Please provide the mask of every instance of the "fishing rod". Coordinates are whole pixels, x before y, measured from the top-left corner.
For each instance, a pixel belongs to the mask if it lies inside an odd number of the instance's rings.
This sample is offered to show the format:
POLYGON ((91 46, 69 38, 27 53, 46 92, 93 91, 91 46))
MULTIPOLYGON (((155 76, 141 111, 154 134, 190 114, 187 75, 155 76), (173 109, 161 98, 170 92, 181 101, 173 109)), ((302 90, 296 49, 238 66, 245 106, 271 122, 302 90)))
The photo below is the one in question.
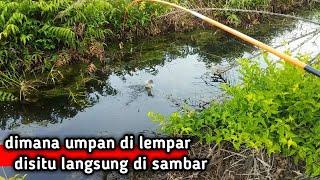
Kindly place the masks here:
POLYGON ((251 44, 275 55, 287 62, 306 71, 319 77, 320 77, 320 71, 305 63, 293 57, 279 51, 274 48, 251 37, 247 35, 229 27, 221 23, 203 15, 197 12, 186 8, 176 4, 161 0, 136 0, 132 2, 134 2, 138 3, 142 1, 146 1, 164 4, 175 8, 180 9, 193 15, 212 25, 229 33, 251 44))

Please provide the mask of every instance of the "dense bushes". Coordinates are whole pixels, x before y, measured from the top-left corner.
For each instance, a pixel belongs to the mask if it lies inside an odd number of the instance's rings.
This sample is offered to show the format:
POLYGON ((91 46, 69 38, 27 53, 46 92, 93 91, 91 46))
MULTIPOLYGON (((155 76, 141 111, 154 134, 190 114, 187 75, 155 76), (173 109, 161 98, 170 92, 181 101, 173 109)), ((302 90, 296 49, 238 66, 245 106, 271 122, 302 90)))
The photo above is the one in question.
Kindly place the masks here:
POLYGON ((166 118, 161 115, 152 113, 148 114, 156 121, 161 122, 161 131, 173 135, 184 135, 197 137, 202 141, 207 143, 227 141, 232 143, 235 148, 239 149, 242 145, 259 150, 264 148, 270 153, 282 153, 288 156, 294 156, 297 162, 300 160, 306 161, 307 173, 315 176, 320 174, 320 95, 318 91, 320 84, 319 78, 315 76, 308 74, 301 70, 286 64, 281 64, 280 68, 265 57, 267 67, 262 69, 258 62, 253 62, 246 59, 240 61, 241 65, 242 83, 232 87, 225 85, 223 86, 228 98, 222 103, 214 103, 208 108, 200 112, 192 111, 180 113, 173 113, 170 117, 166 118))
POLYGON ((166 10, 158 5, 142 3, 133 5, 131 0, 119 0, 115 1, 101 0, 41 0, 37 1, 27 0, 0 0, 0 89, 3 93, 0 96, 1 101, 9 100, 15 100, 18 98, 8 98, 8 91, 14 93, 16 97, 20 96, 20 99, 24 99, 30 95, 34 95, 34 91, 38 88, 34 81, 42 86, 51 86, 56 84, 63 76, 57 68, 76 62, 82 62, 89 65, 88 68, 90 72, 97 68, 91 63, 96 59, 103 63, 105 60, 105 49, 108 39, 116 38, 123 32, 134 27, 143 26, 149 23, 152 17, 166 10), (36 76, 42 73, 49 75, 39 80, 36 76))
POLYGON ((0 10, 1 14, 0 23, 0 70, 5 72, 14 70, 19 72, 28 70, 33 71, 37 66, 46 64, 48 69, 59 56, 52 56, 55 52, 65 50, 69 48, 77 49, 79 52, 86 51, 92 42, 97 41, 103 42, 109 34, 115 34, 123 29, 139 25, 143 25, 150 21, 150 17, 158 14, 163 9, 158 6, 151 6, 143 3, 132 6, 130 0, 109 1, 103 0, 54 0, 48 1, 42 0, 38 1, 24 0, 2 0, 0 3, 0 10))

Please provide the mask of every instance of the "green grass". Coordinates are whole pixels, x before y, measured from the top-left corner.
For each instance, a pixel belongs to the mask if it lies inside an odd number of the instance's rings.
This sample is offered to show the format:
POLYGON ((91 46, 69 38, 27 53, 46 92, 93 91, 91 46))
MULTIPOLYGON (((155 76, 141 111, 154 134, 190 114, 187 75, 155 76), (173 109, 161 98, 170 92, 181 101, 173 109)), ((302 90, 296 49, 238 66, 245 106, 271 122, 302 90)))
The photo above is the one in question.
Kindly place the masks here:
MULTIPOLYGON (((268 67, 263 68, 255 61, 244 59, 240 61, 241 67, 242 83, 235 86, 222 85, 227 97, 223 103, 219 103, 213 102, 211 106, 201 111, 187 111, 174 113, 168 117, 153 113, 149 113, 150 117, 161 124, 161 131, 170 135, 196 137, 201 141, 207 143, 215 142, 220 143, 224 141, 231 142, 235 148, 239 150, 242 145, 259 150, 266 149, 269 154, 276 153, 281 153, 287 156, 293 156, 297 162, 302 161, 306 162, 306 173, 313 176, 320 176, 320 95, 318 91, 320 84, 319 78, 313 75, 307 74, 302 70, 298 69, 287 64, 280 63, 274 64, 265 57, 264 58, 268 67)), ((308 57, 300 57, 300 59, 308 60, 308 57)))

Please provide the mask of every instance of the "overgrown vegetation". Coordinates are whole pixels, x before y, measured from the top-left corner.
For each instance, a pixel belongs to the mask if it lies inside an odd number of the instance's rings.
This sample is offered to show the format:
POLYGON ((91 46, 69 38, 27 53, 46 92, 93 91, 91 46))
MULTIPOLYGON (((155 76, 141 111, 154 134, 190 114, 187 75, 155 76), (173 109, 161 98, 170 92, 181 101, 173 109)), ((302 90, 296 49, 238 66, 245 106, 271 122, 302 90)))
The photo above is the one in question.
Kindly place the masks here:
MULTIPOLYGON (((285 155, 294 157, 296 163, 303 160, 306 164, 306 173, 313 176, 320 176, 320 158, 319 154, 320 148, 319 142, 320 126, 320 96, 317 89, 320 87, 320 82, 318 78, 294 67, 290 65, 281 63, 274 63, 265 56, 266 68, 262 68, 259 62, 246 59, 240 60, 242 79, 242 83, 235 86, 224 85, 223 88, 226 93, 226 100, 221 103, 213 102, 210 107, 200 112, 196 111, 187 111, 180 113, 176 112, 167 118, 159 114, 149 113, 150 117, 154 120, 161 123, 161 130, 167 134, 179 136, 190 136, 199 138, 201 142, 212 143, 230 142, 238 150, 243 146, 261 151, 265 148, 269 154, 282 153, 285 155)), ((310 58, 301 55, 300 59, 308 60, 310 58)))
MULTIPOLYGON (((111 45, 118 45, 118 41, 131 40, 138 34, 143 34, 148 31, 156 31, 149 34, 156 35, 158 31, 152 29, 153 20, 170 11, 167 7, 157 4, 146 3, 132 4, 132 0, 40 0, 36 1, 28 0, 0 0, 0 102, 11 102, 20 100, 35 101, 43 96, 53 97, 62 95, 68 96, 71 101, 82 106, 87 104, 86 85, 93 80, 102 83, 95 75, 95 73, 106 75, 110 70, 107 62, 106 48, 111 45), (79 63, 79 70, 67 68, 69 64, 79 63), (79 73, 74 77, 75 71, 79 73)), ((169 117, 165 117, 159 114, 149 113, 154 120, 160 122, 162 132, 172 135, 197 137, 202 142, 210 144, 214 143, 229 142, 238 150, 245 146, 260 151, 265 150, 270 154, 280 153, 294 158, 296 162, 302 161, 306 162, 306 172, 310 175, 315 176, 320 175, 320 96, 318 92, 320 83, 317 78, 286 64, 274 64, 265 56, 266 67, 262 69, 258 62, 252 62, 246 59, 241 60, 243 82, 239 85, 231 87, 227 85, 222 86, 227 96, 226 100, 221 103, 214 102, 210 107, 201 111, 185 111, 181 113, 174 113, 169 117)), ((286 11, 295 6, 301 6, 304 1, 292 0, 221 0, 217 1, 175 0, 179 4, 190 8, 205 7, 213 7, 270 10, 277 12, 286 11)), ((222 16, 227 23, 238 24, 242 21, 237 14, 227 13, 222 16)), ((308 61, 307 57, 302 56, 299 58, 308 61)), ((118 48, 124 48, 121 41, 118 48)))
MULTIPOLYGON (((22 100, 35 99, 42 95, 38 90, 49 89, 46 87, 54 87, 65 84, 62 80, 67 78, 64 71, 64 67, 68 65, 80 62, 86 66, 82 72, 84 78, 89 78, 98 71, 99 72, 107 73, 108 68, 106 54, 106 47, 119 43, 120 50, 123 46, 122 40, 132 40, 135 36, 147 34, 156 34, 160 32, 153 28, 152 20, 169 11, 168 7, 159 4, 146 2, 132 3, 132 0, 120 0, 116 1, 106 0, 42 0, 38 1, 24 0, 0 0, 0 90, 12 94, 13 99, 4 97, 0 99, 9 101, 18 99, 22 100)), ((228 7, 262 9, 272 9, 273 5, 279 1, 253 0, 240 1, 226 0, 212 1, 210 0, 198 2, 193 0, 183 1, 176 0, 175 2, 191 8, 194 7, 228 7)), ((234 14, 226 14, 226 21, 233 23, 239 23, 238 17, 234 14)), ((281 0, 280 4, 289 4, 288 7, 302 1, 295 1, 281 0)), ((63 88, 68 90, 63 93, 77 91, 77 87, 70 91, 66 88, 63 88)), ((73 93, 70 93, 70 99, 74 99, 73 93)))
POLYGON ((44 72, 48 74, 49 79, 54 81, 50 84, 58 83, 57 78, 61 77, 56 69, 77 61, 88 63, 91 71, 94 69, 90 62, 96 59, 104 64, 105 58, 104 51, 107 39, 135 26, 142 26, 150 21, 151 17, 160 13, 164 9, 156 5, 151 6, 144 3, 138 4, 133 6, 129 0, 112 1, 98 0, 59 0, 43 1, 17 0, 13 1, 3 0, 0 3, 0 48, 0 74, 1 72, 0 88, 17 87, 20 89, 21 82, 30 75, 44 72), (52 72, 56 72, 54 78, 52 72))

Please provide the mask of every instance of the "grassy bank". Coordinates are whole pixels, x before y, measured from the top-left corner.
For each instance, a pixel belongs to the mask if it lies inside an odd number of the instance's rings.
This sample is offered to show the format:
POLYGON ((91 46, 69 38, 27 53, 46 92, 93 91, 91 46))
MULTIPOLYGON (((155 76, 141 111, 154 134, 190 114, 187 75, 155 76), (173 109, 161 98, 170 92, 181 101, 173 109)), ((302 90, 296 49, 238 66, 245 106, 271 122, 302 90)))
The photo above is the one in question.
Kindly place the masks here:
MULTIPOLYGON (((149 113, 150 117, 161 124, 161 131, 167 134, 178 136, 189 136, 197 138, 201 143, 208 144, 216 143, 219 145, 226 142, 231 143, 235 151, 238 152, 244 148, 254 149, 257 153, 264 152, 270 157, 276 154, 282 154, 283 156, 292 158, 295 164, 305 164, 303 169, 298 169, 309 175, 314 176, 320 176, 319 137, 320 131, 320 97, 317 91, 320 86, 320 82, 318 78, 294 67, 287 64, 271 62, 266 55, 264 64, 265 68, 261 67, 261 62, 244 59, 240 61, 241 67, 241 83, 235 86, 223 85, 223 89, 225 93, 225 102, 214 102, 207 108, 201 111, 191 111, 177 112, 168 117, 165 117, 159 114, 149 113)), ((302 56, 298 57, 306 62, 310 59, 306 56, 302 56)), ((319 61, 316 67, 320 68, 319 61)))
MULTIPOLYGON (((1 16, 0 24, 0 101, 10 101, 23 100, 34 101, 44 95, 39 91, 66 84, 68 73, 65 73, 65 66, 76 63, 84 64, 79 72, 79 76, 84 78, 77 83, 77 87, 67 87, 63 93, 68 94, 71 98, 80 91, 95 73, 105 74, 109 73, 108 61, 105 52, 108 47, 117 44, 122 48, 126 41, 131 41, 138 37, 149 35, 156 35, 167 32, 189 30, 199 25, 199 21, 190 22, 190 18, 164 17, 173 9, 156 4, 146 3, 134 4, 129 0, 110 1, 100 0, 76 0, 34 1, 27 0, 17 1, 1 0, 0 5, 1 16)), ((263 0, 257 1, 248 0, 244 1, 221 0, 217 2, 205 1, 186 1, 176 2, 191 8, 200 7, 230 7, 265 10, 280 12, 290 11, 293 7, 301 6, 305 1, 267 1, 263 0)), ((231 13, 212 13, 213 17, 222 19, 227 23, 233 24, 249 18, 249 16, 242 17, 231 13)))

